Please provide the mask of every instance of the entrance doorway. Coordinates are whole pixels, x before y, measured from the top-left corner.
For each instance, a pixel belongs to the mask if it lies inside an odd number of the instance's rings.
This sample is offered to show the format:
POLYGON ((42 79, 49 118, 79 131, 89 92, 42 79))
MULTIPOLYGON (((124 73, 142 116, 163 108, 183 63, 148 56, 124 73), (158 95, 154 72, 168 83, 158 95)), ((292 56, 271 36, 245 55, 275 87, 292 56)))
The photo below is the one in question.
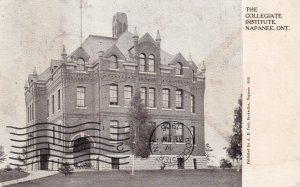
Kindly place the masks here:
POLYGON ((184 169, 184 158, 177 158, 178 169, 184 169))
POLYGON ((119 169, 119 158, 112 158, 112 169, 119 169))
POLYGON ((91 143, 88 139, 87 137, 81 137, 83 138, 78 138, 78 139, 74 141, 73 151, 74 163, 75 167, 90 167, 91 165, 90 161, 91 147, 91 143))

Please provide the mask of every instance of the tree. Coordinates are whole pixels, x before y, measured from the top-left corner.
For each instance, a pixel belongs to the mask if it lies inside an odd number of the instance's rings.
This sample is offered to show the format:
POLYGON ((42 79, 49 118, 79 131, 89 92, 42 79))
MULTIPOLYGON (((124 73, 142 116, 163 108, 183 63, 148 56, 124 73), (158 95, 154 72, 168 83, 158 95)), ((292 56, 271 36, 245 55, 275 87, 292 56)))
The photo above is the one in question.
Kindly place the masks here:
POLYGON ((150 119, 150 116, 144 105, 140 96, 140 92, 136 92, 134 96, 131 101, 131 106, 132 106, 129 110, 129 114, 128 118, 130 122, 130 133, 129 140, 125 142, 130 148, 133 154, 132 171, 132 175, 134 172, 134 161, 135 157, 139 158, 148 158, 150 154, 149 145, 149 141, 153 127, 147 124, 150 119))
POLYGON ((3 151, 3 147, 4 146, 0 145, 0 163, 2 163, 6 160, 6 156, 4 150, 3 151))
POLYGON ((230 137, 229 146, 227 149, 227 153, 229 157, 233 160, 237 160, 238 172, 239 170, 239 161, 242 156, 242 94, 238 101, 239 106, 234 110, 234 120, 233 133, 230 137))
POLYGON ((26 165, 27 161, 27 152, 26 148, 23 148, 22 150, 22 154, 18 156, 18 160, 24 165, 26 165))

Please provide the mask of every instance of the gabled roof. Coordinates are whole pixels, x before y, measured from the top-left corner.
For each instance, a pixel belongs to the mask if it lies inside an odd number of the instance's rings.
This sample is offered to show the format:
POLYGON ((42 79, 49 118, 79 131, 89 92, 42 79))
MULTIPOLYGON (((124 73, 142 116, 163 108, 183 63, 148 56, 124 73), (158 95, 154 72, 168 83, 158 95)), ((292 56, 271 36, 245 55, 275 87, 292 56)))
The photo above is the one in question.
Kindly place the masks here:
POLYGON ((120 50, 124 56, 125 56, 127 60, 132 60, 130 53, 132 53, 128 50, 132 48, 134 44, 133 41, 133 35, 135 35, 128 31, 124 32, 118 39, 116 45, 120 50))
POLYGON ((90 58, 89 54, 80 46, 81 47, 79 47, 73 52, 68 56, 72 59, 79 59, 77 58, 81 57, 87 62, 90 58))
POLYGON ((110 56, 111 58, 111 55, 115 54, 118 58, 119 59, 123 60, 127 59, 125 57, 116 45, 114 44, 113 46, 106 51, 103 55, 103 57, 109 58, 110 56))
POLYGON ((90 58, 90 62, 92 62, 92 63, 98 59, 98 51, 100 50, 105 52, 108 49, 117 42, 117 38, 108 37, 102 36, 89 35, 87 39, 82 43, 82 48, 89 54, 90 58))
POLYGON ((148 42, 152 43, 156 45, 156 43, 149 33, 148 32, 142 36, 139 40, 138 43, 147 42, 148 42))
POLYGON ((184 64, 182 65, 188 66, 189 65, 187 61, 181 53, 177 53, 173 58, 170 63, 170 64, 174 64, 178 62, 180 62, 184 64))

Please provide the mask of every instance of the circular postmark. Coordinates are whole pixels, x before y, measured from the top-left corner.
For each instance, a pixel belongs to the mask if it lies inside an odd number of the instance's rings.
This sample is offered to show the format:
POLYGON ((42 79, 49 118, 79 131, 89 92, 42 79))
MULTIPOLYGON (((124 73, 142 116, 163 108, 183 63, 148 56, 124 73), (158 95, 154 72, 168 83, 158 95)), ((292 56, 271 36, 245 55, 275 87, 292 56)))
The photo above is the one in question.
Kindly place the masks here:
POLYGON ((180 166, 182 164, 189 158, 192 153, 194 149, 193 140, 193 135, 191 131, 187 126, 180 122, 176 121, 165 121, 154 128, 151 134, 149 141, 149 148, 152 155, 157 155, 156 160, 160 162, 163 167, 172 165, 176 165, 180 166))

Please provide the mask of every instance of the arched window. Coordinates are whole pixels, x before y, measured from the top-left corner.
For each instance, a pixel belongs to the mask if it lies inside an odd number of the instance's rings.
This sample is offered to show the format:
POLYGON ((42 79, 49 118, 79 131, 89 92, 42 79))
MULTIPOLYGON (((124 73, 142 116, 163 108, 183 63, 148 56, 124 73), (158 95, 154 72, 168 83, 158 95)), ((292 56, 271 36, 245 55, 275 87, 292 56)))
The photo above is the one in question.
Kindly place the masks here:
POLYGON ((178 125, 176 129, 176 142, 183 142, 184 138, 183 136, 184 136, 183 128, 183 124, 180 123, 175 125, 178 125))
POLYGON ((183 73, 182 65, 179 61, 176 65, 176 75, 182 75, 183 73))
POLYGON ((80 71, 85 71, 85 63, 84 59, 80 58, 77 60, 77 70, 80 71))
POLYGON ((112 84, 109 86, 109 105, 118 105, 118 85, 112 84))
POLYGON ((110 59, 111 63, 110 61, 110 69, 118 69, 118 61, 116 56, 114 55, 112 55, 110 59))
POLYGON ((146 70, 146 58, 145 54, 140 54, 140 70, 141 72, 145 72, 146 70))
POLYGON ((176 109, 183 109, 183 90, 179 89, 177 90, 176 91, 176 109))
POLYGON ((124 105, 126 106, 130 106, 131 104, 131 99, 133 94, 133 90, 132 86, 130 86, 126 85, 124 88, 124 105))
POLYGON ((148 71, 151 72, 155 72, 155 58, 153 54, 150 54, 148 58, 148 63, 149 67, 148 65, 148 71))

